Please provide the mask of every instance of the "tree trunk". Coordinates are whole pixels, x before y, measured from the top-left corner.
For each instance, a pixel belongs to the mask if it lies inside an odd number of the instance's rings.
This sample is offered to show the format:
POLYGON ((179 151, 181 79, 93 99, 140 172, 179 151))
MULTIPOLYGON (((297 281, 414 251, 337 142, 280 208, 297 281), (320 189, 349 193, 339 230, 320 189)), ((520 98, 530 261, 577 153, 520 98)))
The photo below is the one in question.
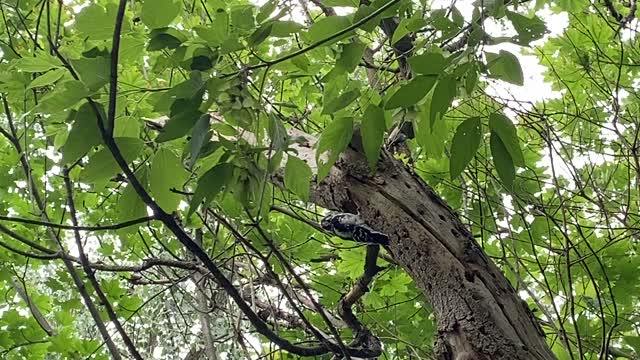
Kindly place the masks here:
MULTIPOLYGON (((395 259, 410 275, 432 306, 437 320, 438 332, 435 348, 438 358, 447 360, 556 359, 545 342, 542 331, 529 309, 494 263, 488 258, 456 215, 430 187, 384 150, 373 177, 362 154, 348 148, 332 169, 330 175, 312 190, 312 201, 323 207, 343 212, 359 213, 362 219, 375 230, 388 234, 390 238, 390 249, 395 259)), ((298 148, 299 155, 315 170, 316 166, 313 145, 315 139, 293 130, 297 136, 304 135, 310 143, 298 148)), ((352 144, 356 149, 359 136, 356 132, 352 144)))

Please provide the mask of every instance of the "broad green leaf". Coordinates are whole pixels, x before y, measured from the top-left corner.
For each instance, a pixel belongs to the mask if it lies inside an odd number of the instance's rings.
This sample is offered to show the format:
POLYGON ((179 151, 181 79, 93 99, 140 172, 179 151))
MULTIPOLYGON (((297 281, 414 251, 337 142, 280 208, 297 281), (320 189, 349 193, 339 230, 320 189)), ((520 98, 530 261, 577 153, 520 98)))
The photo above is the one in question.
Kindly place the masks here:
POLYGON ((496 133, 500 138, 505 147, 509 153, 511 158, 516 166, 524 166, 525 164, 516 129, 512 121, 504 115, 500 113, 492 113, 489 118, 489 126, 492 132, 496 133))
POLYGON ((531 42, 542 38, 547 31, 544 21, 534 15, 532 18, 528 18, 518 13, 507 10, 505 12, 508 19, 510 20, 518 34, 515 38, 515 42, 526 47, 531 42))
POLYGON ((197 185, 196 190, 192 198, 187 217, 190 217, 197 209, 200 205, 200 203, 204 201, 203 206, 206 207, 225 186, 230 186, 233 178, 234 166, 230 163, 222 163, 215 166, 202 175, 199 179, 197 185))
POLYGON ((389 99, 385 104, 384 108, 388 110, 403 107, 408 107, 416 104, 427 95, 436 82, 438 76, 425 75, 421 75, 416 77, 406 84, 402 85, 389 99))
POLYGON ((149 189, 155 200, 162 209, 169 213, 173 212, 177 207, 182 197, 180 194, 171 191, 171 189, 181 190, 188 176, 179 158, 170 150, 166 148, 160 148, 156 153, 152 159, 149 180, 149 189))
POLYGON ((476 117, 471 117, 460 124, 457 128, 451 143, 450 176, 452 180, 458 177, 474 157, 480 143, 482 135, 480 118, 476 117))
POLYGON ((360 90, 357 88, 345 92, 336 98, 329 101, 323 108, 322 114, 332 114, 336 112, 345 108, 360 96, 360 90))
POLYGON ((71 107, 92 93, 80 80, 70 80, 58 85, 58 89, 42 98, 40 103, 38 104, 37 109, 40 112, 49 114, 65 110, 71 107))
POLYGON ((29 72, 44 72, 50 70, 50 69, 61 68, 62 64, 59 59, 45 53, 39 52, 37 57, 25 57, 18 59, 13 62, 13 67, 20 71, 29 72))
MULTIPOLYGON (((344 16, 329 16, 331 17, 326 17, 316 22, 309 28, 308 33, 309 38, 311 42, 318 42, 326 39, 332 36, 351 25, 351 21, 348 17, 344 16)), ((335 38, 334 42, 339 40, 339 38, 335 38)), ((329 43, 324 44, 328 45, 329 43)))
POLYGON ((271 36, 280 38, 284 38, 290 36, 291 34, 299 32, 304 26, 294 21, 287 21, 279 20, 271 23, 272 25, 271 36))
POLYGON ((338 159, 340 155, 347 147, 351 139, 353 132, 353 118, 349 117, 341 117, 336 119, 327 125, 322 133, 318 142, 318 146, 316 152, 316 160, 318 165, 317 176, 317 182, 319 183, 328 175, 331 168, 338 159))
POLYGON ((509 82, 513 84, 522 86, 524 82, 523 73, 518 58, 513 54, 502 49, 499 54, 490 53, 486 53, 488 61, 489 61, 488 66, 491 77, 509 82))
POLYGON ((254 6, 250 5, 240 5, 233 7, 230 14, 231 22, 231 26, 232 32, 243 34, 249 33, 255 29, 254 6))
POLYGON ((432 125, 437 121, 442 118, 450 106, 456 95, 457 85, 455 76, 446 76, 439 80, 435 88, 432 96, 432 100, 430 108, 430 120, 432 125))
POLYGON ((66 69, 54 69, 56 70, 49 71, 36 78, 29 84, 27 88, 29 89, 47 86, 52 84, 59 80, 67 71, 66 69))
POLYGON ((323 3, 324 6, 332 7, 336 6, 345 7, 358 7, 360 1, 356 0, 324 0, 323 3))
MULTIPOLYGON (((147 207, 135 190, 130 184, 127 184, 120 196, 117 203, 117 210, 118 221, 122 222, 148 216, 147 207)), ((148 177, 148 171, 146 166, 144 166, 134 173, 139 182, 146 188, 148 177)))
POLYGON ((260 44, 266 40, 269 36, 270 35, 272 30, 273 24, 269 23, 261 26, 252 33, 248 40, 250 47, 254 47, 260 44))
POLYGON ((310 184, 312 175, 312 171, 306 162, 294 156, 289 155, 285 168, 284 184, 286 188, 301 198, 305 202, 309 202, 310 184))
POLYGON ((167 26, 174 20, 181 9, 181 2, 174 0, 145 0, 142 5, 141 16, 142 22, 151 29, 162 28, 167 26))
MULTIPOLYGON (((96 114, 91 106, 87 102, 81 106, 76 114, 74 123, 65 143, 60 150, 63 154, 62 163, 69 164, 74 162, 79 158, 83 156, 96 145, 102 143, 102 138, 98 126, 96 114)), ((102 106, 98 107, 104 120, 106 115, 102 106)))
MULTIPOLYGON (((112 3, 108 4, 106 9, 99 5, 94 3, 81 10, 81 12, 75 16, 75 29, 91 40, 105 40, 113 38, 115 19, 117 12, 117 3, 112 3)), ((122 28, 122 33, 126 34, 129 30, 128 20, 125 17, 122 28)))
MULTIPOLYGON (((356 23, 361 20, 369 16, 376 10, 373 6, 369 5, 361 5, 357 10, 354 16, 353 22, 356 23)), ((371 32, 375 30, 380 22, 380 15, 367 21, 367 22, 359 27, 366 32, 371 32)))
POLYGON ((177 48, 188 39, 181 31, 171 28, 163 28, 161 29, 156 29, 151 32, 149 42, 147 46, 147 51, 156 51, 164 49, 173 49, 177 48))
POLYGON ((199 36, 206 41, 212 46, 220 46, 226 40, 228 36, 229 26, 229 14, 222 9, 218 9, 213 16, 213 20, 211 24, 207 26, 200 26, 193 28, 199 36))
POLYGON ((190 99, 185 99, 179 98, 175 100, 171 106, 170 113, 170 118, 163 128, 161 132, 156 138, 156 142, 163 142, 173 140, 181 137, 187 135, 204 113, 199 110, 200 105, 202 102, 202 97, 203 91, 200 91, 190 99))
POLYGON ((91 58, 86 58, 86 57, 70 60, 70 62, 82 81, 90 91, 96 91, 109 82, 110 78, 110 59, 102 56, 91 58))
MULTIPOLYGON (((94 183, 105 180, 119 173, 121 169, 115 160, 110 149, 104 147, 89 158, 89 161, 81 173, 81 180, 88 183, 94 183)), ((144 142, 138 138, 114 138, 115 141, 124 159, 129 163, 139 156, 144 146, 144 142)))
POLYGON ((256 16, 256 22, 261 23, 266 20, 269 19, 270 15, 274 12, 277 6, 278 1, 276 0, 270 0, 260 7, 257 15, 256 16))
POLYGON ((440 53, 433 52, 414 56, 408 60, 412 70, 418 74, 429 75, 438 75, 442 73, 446 65, 444 56, 440 53))
POLYGON ((269 117, 268 134, 271 141, 270 144, 271 148, 277 151, 281 150, 285 150, 287 145, 287 141, 289 137, 285 128, 281 120, 276 117, 273 113, 269 113, 269 117))
POLYGON ((385 122, 384 111, 378 106, 371 104, 365 110, 361 124, 361 134, 364 151, 368 161, 369 167, 373 170, 375 170, 380 154, 381 148, 384 138, 384 134, 386 129, 385 122))
POLYGON ((359 41, 353 41, 343 46, 342 51, 339 58, 336 63, 336 67, 348 73, 352 72, 360 62, 362 58, 366 45, 359 41))
POLYGON ((493 161, 499 177, 508 190, 512 190, 515 178, 515 167, 512 159, 507 149, 498 135, 492 131, 490 138, 490 147, 493 161))
POLYGON ((198 120, 193 128, 191 138, 189 143, 190 153, 190 164, 189 168, 193 168, 195 163, 202 153, 204 146, 212 136, 212 132, 210 130, 210 122, 211 118, 209 114, 203 114, 198 120))
POLYGON ((465 90, 467 94, 467 95, 471 95, 475 88, 478 81, 478 73, 475 66, 471 66, 467 72, 466 76, 465 77, 465 90))
POLYGON ((635 352, 640 354, 640 337, 638 336, 624 336, 623 338, 625 342, 631 346, 635 351, 635 352))

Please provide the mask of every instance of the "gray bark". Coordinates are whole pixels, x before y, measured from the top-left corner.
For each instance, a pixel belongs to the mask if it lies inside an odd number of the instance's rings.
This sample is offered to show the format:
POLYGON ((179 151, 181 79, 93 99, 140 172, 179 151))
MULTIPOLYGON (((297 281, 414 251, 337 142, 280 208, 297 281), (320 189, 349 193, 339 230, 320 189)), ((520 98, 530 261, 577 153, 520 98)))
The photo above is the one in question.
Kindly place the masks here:
MULTIPOLYGON (((474 359, 480 360, 521 359, 556 359, 546 343, 542 332, 531 312, 496 265, 486 255, 456 214, 428 185, 384 150, 375 173, 372 177, 364 156, 353 149, 348 149, 333 167, 329 176, 312 190, 312 201, 323 207, 343 212, 358 213, 369 226, 390 236, 390 249, 395 259, 410 275, 432 306, 437 320, 438 333, 435 350, 439 359, 453 360, 474 359)), ((307 135, 308 145, 299 147, 299 156, 307 161, 312 169, 316 168, 313 152, 314 139, 307 135)), ((353 146, 357 147, 358 134, 354 134, 353 146)))

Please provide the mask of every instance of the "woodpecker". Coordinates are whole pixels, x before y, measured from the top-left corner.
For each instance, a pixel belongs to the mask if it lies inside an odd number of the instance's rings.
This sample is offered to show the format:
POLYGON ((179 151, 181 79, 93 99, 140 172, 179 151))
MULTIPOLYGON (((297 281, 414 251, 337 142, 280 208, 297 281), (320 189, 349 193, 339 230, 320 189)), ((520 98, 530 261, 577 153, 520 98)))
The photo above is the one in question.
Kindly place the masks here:
POLYGON ((346 240, 352 240, 356 242, 368 244, 375 244, 385 246, 389 246, 389 237, 385 234, 374 230, 367 226, 361 218, 357 214, 343 213, 336 213, 325 216, 322 220, 320 224, 323 229, 337 236, 346 240))

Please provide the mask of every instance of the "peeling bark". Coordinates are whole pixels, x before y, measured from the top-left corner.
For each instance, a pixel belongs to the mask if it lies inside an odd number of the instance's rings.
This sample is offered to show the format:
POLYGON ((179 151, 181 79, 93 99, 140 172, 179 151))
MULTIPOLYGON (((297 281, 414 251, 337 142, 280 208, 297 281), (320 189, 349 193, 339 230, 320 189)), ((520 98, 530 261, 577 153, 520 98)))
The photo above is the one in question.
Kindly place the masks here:
MULTIPOLYGON (((358 213, 369 226, 390 236, 390 249, 395 259, 410 275, 429 301, 437 318, 438 332, 435 348, 438 358, 443 360, 556 359, 546 344, 542 331, 529 310, 496 265, 488 258, 452 209, 419 177, 411 172, 384 150, 375 173, 371 176, 364 155, 353 149, 348 149, 333 167, 329 176, 312 189, 312 202, 326 208, 345 212, 358 213)), ((292 129, 292 136, 306 136, 308 145, 297 148, 300 157, 315 170, 314 139, 292 129)), ((274 181, 281 184, 283 179, 277 175, 274 181)), ((352 143, 356 148, 358 138, 357 133, 352 143)))

